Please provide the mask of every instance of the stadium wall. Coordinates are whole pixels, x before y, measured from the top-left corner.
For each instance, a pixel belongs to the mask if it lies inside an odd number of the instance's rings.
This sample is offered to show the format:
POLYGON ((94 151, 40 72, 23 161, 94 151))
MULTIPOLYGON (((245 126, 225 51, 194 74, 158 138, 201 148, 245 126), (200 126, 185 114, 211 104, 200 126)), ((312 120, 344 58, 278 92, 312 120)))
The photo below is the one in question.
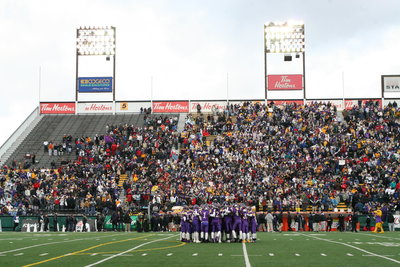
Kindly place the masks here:
MULTIPOLYGON (((124 113, 141 113, 141 108, 146 109, 151 108, 153 113, 180 113, 197 112, 197 106, 200 105, 202 112, 211 112, 215 109, 221 111, 226 108, 227 104, 242 104, 245 102, 259 103, 264 104, 266 99, 251 99, 247 100, 216 100, 184 100, 158 101, 127 101, 105 102, 40 102, 40 114, 104 114, 111 113, 115 114, 124 113)), ((370 98, 353 99, 308 99, 304 101, 303 99, 281 99, 267 100, 267 103, 273 103, 278 106, 295 103, 300 105, 306 103, 306 104, 317 103, 330 103, 335 106, 338 110, 349 109, 360 104, 363 105, 368 101, 378 102, 380 107, 384 107, 395 102, 400 103, 400 98, 386 99, 370 98)))

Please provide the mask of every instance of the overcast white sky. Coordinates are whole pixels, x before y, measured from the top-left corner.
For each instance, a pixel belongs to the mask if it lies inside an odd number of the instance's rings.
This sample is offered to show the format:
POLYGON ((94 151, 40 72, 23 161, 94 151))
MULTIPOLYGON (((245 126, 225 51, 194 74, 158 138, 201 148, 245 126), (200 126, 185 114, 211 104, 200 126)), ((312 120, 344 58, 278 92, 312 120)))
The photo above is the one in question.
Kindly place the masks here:
POLYGON ((112 25, 117 27, 117 65, 116 72, 117 100, 150 100, 150 76, 154 81, 153 94, 155 99, 226 99, 226 74, 229 73, 229 98, 234 99, 264 99, 263 54, 263 24, 268 21, 303 20, 306 28, 306 72, 307 98, 342 98, 342 72, 344 73, 345 97, 380 97, 380 74, 400 74, 400 58, 398 50, 400 42, 400 0, 283 0, 277 1, 255 0, 160 0, 132 1, 124 0, 71 0, 67 1, 45 0, 0 0, 0 49, 2 53, 0 63, 0 77, 1 81, 0 118, 1 123, 0 144, 4 142, 39 103, 39 65, 42 69, 41 101, 73 101, 75 94, 75 35, 77 26, 93 25, 98 26, 112 25))

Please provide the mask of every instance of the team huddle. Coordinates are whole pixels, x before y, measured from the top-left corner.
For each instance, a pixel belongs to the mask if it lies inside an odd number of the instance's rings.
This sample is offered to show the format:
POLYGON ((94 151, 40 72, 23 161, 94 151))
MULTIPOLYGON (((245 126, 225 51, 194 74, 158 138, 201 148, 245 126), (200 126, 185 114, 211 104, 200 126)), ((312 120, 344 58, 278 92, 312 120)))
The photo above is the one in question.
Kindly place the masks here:
POLYGON ((185 207, 181 215, 181 241, 198 243, 205 242, 219 243, 223 242, 256 242, 257 221, 255 211, 251 208, 244 205, 240 205, 236 204, 232 206, 227 205, 223 206, 216 204, 210 206, 205 204, 200 207, 196 205, 191 209, 185 207))

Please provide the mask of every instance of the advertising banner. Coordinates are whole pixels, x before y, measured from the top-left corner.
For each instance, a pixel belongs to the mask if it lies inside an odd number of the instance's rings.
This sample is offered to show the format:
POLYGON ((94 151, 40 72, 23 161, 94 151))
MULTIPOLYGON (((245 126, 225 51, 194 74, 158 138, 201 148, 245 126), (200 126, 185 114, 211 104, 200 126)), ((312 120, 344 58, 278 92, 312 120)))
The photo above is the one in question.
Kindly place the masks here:
POLYGON ((394 215, 394 228, 400 228, 400 215, 394 215))
MULTIPOLYGON (((104 229, 108 230, 112 230, 112 226, 111 217, 110 215, 107 215, 104 224, 104 229)), ((132 219, 130 229, 132 230, 136 230, 136 225, 138 218, 138 216, 134 215, 129 217, 132 219)), ((124 229, 125 225, 121 225, 123 228, 121 229, 116 229, 118 230, 122 230, 124 229)))
POLYGON ((214 102, 210 101, 198 101, 194 102, 191 102, 190 105, 190 112, 197 112, 197 106, 200 105, 201 111, 202 112, 210 113, 211 112, 214 110, 218 110, 221 111, 226 109, 227 102, 225 101, 218 101, 214 102))
POLYGON ((100 102, 98 103, 78 103, 78 112, 79 114, 86 113, 113 113, 114 111, 114 103, 100 102))
POLYGON ((112 77, 81 77, 79 78, 78 79, 78 92, 81 93, 101 93, 105 92, 108 93, 112 92, 112 77))
POLYGON ((185 113, 189 112, 189 102, 187 101, 176 101, 174 102, 164 101, 162 102, 153 102, 153 106, 152 109, 153 113, 185 113))
POLYGON ((315 103, 321 104, 319 103, 327 104, 329 103, 334 106, 339 110, 343 110, 343 100, 306 100, 306 104, 309 105, 315 103))
POLYGON ((382 76, 383 80, 383 91, 386 92, 400 92, 400 75, 398 76, 382 76))
POLYGON ((389 104, 393 104, 392 105, 396 102, 397 106, 400 106, 400 99, 384 99, 383 102, 383 107, 385 107, 389 105, 389 104))
POLYGON ((116 105, 116 113, 139 113, 141 109, 146 109, 151 107, 151 102, 149 101, 145 101, 147 102, 117 102, 116 105))
MULTIPOLYGON (((96 219, 92 219, 88 218, 87 220, 86 227, 86 231, 89 232, 96 232, 97 230, 97 221, 96 219)), ((77 220, 76 228, 76 232, 82 232, 84 230, 83 227, 83 220, 81 219, 79 220, 77 220)))
POLYGON ((368 102, 371 101, 380 103, 379 104, 379 107, 382 107, 382 99, 356 99, 354 100, 345 100, 345 109, 350 110, 348 109, 352 109, 355 106, 359 106, 360 103, 362 107, 363 106, 368 102))
POLYGON ((23 219, 22 222, 21 232, 35 232, 40 231, 39 227, 39 223, 37 219, 23 219))
POLYGON ((76 108, 76 107, 75 103, 71 102, 73 103, 40 103, 40 114, 75 114, 76 108))
POLYGON ((302 90, 303 88, 303 84, 302 79, 303 81, 303 76, 301 75, 268 75, 268 90, 302 90))
POLYGON ((273 102, 275 104, 273 105, 280 106, 292 104, 303 105, 304 103, 304 101, 302 100, 268 100, 267 103, 270 104, 273 102))

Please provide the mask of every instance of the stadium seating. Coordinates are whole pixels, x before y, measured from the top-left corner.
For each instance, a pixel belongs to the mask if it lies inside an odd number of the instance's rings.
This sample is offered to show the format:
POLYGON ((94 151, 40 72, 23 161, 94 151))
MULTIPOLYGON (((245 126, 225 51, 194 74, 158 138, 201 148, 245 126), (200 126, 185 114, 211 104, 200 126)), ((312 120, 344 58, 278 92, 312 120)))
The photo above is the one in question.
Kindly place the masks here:
MULTIPOLYGON (((114 115, 44 116, 11 158, 22 162, 25 152, 34 153, 38 162, 35 167, 49 167, 56 158, 57 172, 47 174, 30 184, 25 179, 26 174, 17 173, 17 184, 7 182, 7 191, 23 183, 35 193, 43 184, 56 185, 60 180, 65 184, 75 186, 77 191, 72 194, 78 206, 82 206, 87 211, 107 211, 119 208, 138 208, 151 200, 154 211, 168 211, 174 206, 190 205, 217 202, 244 202, 260 211, 272 210, 309 211, 356 210, 367 213, 378 206, 383 206, 387 210, 398 206, 400 188, 398 163, 399 159, 398 127, 399 109, 390 106, 382 110, 372 102, 363 107, 355 107, 339 116, 334 106, 315 103, 306 106, 288 105, 282 107, 247 103, 241 106, 233 105, 221 113, 207 114, 188 114, 184 128, 177 130, 177 122, 167 119, 176 115, 169 114, 162 117, 153 114, 145 119, 144 114, 114 115), (73 153, 60 156, 50 156, 43 150, 43 141, 61 142, 66 133, 80 144, 73 144, 73 153), (95 135, 110 135, 113 139, 94 146, 87 138, 93 140, 95 135), (138 141, 135 136, 138 130, 145 141, 138 141), (125 128, 126 123, 134 128, 125 128), (115 127, 106 129, 108 124, 115 127)), ((19 206, 24 200, 17 188, 17 194, 12 195, 13 205, 19 206)), ((57 192, 49 200, 54 201, 63 195, 68 198, 72 193, 57 192)), ((33 207, 32 199, 28 197, 25 201, 33 207)), ((11 159, 7 165, 12 168, 11 159)))

